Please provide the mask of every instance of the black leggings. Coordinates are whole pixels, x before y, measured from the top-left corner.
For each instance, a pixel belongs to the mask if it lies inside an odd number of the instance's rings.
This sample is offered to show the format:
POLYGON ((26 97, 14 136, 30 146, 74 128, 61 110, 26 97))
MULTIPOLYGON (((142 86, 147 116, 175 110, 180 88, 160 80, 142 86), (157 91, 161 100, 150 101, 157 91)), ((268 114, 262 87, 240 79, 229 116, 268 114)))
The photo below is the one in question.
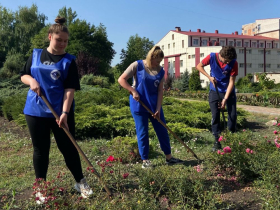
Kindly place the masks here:
MULTIPOLYGON (((83 177, 81 163, 79 155, 77 150, 67 135, 61 127, 60 129, 56 122, 55 118, 48 118, 25 115, 27 123, 30 133, 34 150, 33 155, 33 163, 35 171, 36 178, 42 178, 46 180, 47 173, 49 162, 49 154, 51 141, 50 140, 50 131, 52 130, 58 147, 64 157, 67 166, 75 178, 76 182, 80 182, 83 177)), ((74 113, 70 111, 68 118, 68 123, 69 129, 72 135, 75 136, 75 128, 74 113)))

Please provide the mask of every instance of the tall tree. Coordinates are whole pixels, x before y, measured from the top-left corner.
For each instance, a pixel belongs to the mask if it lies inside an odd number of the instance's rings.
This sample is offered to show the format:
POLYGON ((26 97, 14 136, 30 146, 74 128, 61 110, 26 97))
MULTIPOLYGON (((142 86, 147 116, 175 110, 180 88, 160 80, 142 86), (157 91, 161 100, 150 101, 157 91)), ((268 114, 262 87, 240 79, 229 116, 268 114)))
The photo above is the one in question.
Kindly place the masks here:
POLYGON ((77 15, 76 11, 73 12, 71 7, 70 6, 67 10, 66 6, 62 8, 59 11, 58 16, 63 17, 66 19, 66 26, 68 26, 73 23, 75 19, 77 16, 77 15))
POLYGON ((154 46, 154 42, 145 37, 142 38, 138 36, 138 34, 135 35, 130 37, 127 43, 126 50, 124 49, 121 50, 121 61, 118 68, 122 70, 124 70, 133 62, 140 59, 145 59, 146 56, 150 49, 154 46))
POLYGON ((14 20, 14 14, 9 10, 4 7, 0 6, 0 68, 2 67, 8 53, 14 46, 14 24, 13 26, 14 20))
POLYGON ((14 25, 15 29, 15 43, 16 41, 15 51, 24 54, 22 55, 27 55, 28 52, 31 46, 31 38, 35 36, 45 25, 45 20, 47 20, 47 17, 43 14, 39 13, 37 7, 34 3, 30 8, 26 7, 19 7, 19 10, 15 12, 15 21, 14 25))

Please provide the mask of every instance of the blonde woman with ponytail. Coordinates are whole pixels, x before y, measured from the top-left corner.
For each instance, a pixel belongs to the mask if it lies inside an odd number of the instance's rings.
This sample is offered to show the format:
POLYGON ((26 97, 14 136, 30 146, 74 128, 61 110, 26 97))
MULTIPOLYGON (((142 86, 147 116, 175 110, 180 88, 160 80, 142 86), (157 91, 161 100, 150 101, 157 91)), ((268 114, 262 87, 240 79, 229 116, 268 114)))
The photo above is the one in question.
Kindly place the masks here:
POLYGON ((164 53, 159 46, 154 46, 148 53, 145 60, 139 60, 132 63, 119 78, 118 81, 121 86, 131 92, 130 99, 130 109, 135 122, 136 130, 139 152, 143 161, 142 168, 151 168, 152 164, 148 157, 149 153, 148 119, 150 120, 158 137, 161 148, 166 157, 166 164, 179 164, 184 162, 182 160, 172 157, 169 137, 166 128, 161 125, 155 118, 160 118, 165 124, 165 120, 162 108, 164 75, 165 73, 164 69, 160 65, 160 63, 164 57, 164 53), (147 110, 137 101, 141 100, 154 114, 152 117, 147 110), (131 87, 127 80, 132 77, 133 79, 133 84, 131 87))

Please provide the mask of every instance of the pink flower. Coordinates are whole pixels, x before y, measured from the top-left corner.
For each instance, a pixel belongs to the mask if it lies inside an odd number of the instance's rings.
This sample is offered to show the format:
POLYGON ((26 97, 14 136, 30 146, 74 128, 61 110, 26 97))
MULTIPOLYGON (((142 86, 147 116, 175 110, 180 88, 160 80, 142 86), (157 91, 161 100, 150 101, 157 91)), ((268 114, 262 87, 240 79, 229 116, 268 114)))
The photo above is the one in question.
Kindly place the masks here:
POLYGON ((251 150, 248 148, 246 150, 247 153, 250 153, 251 150))
POLYGON ((265 140, 267 137, 268 136, 264 136, 265 140))
POLYGON ((276 130, 272 133, 277 134, 278 132, 276 130))
POLYGON ((268 143, 271 143, 271 140, 267 140, 268 143))
POLYGON ((222 152, 221 151, 221 155, 224 155, 226 153, 222 152))
POLYGON ((243 133, 244 132, 247 130, 243 129, 243 133))
POLYGON ((218 140, 219 142, 223 141, 223 136, 220 136, 218 140))
POLYGON ((197 172, 200 172, 201 170, 199 164, 196 168, 197 172))
POLYGON ((217 154, 221 154, 220 149, 219 151, 218 149, 217 154))
POLYGON ((277 148, 280 148, 280 144, 276 143, 275 144, 277 148))
POLYGON ((253 154, 253 150, 251 150, 250 153, 253 154))
POLYGON ((106 162, 112 162, 116 159, 114 157, 110 155, 107 159, 106 162))
POLYGON ((125 179, 129 176, 129 173, 124 173, 123 176, 124 180, 125 179))
POLYGON ((223 175, 221 174, 216 175, 219 177, 223 175))
POLYGON ((279 119, 277 118, 279 117, 275 117, 275 120, 279 119))
POLYGON ((242 145, 241 141, 240 143, 239 141, 239 145, 242 145))
POLYGON ((228 146, 224 148, 223 149, 224 153, 231 153, 232 151, 230 147, 228 146))
POLYGON ((92 168, 91 173, 94 173, 94 169, 93 170, 92 168))
POLYGON ((280 123, 278 123, 277 126, 280 126, 280 123))
POLYGON ((276 122, 273 122, 274 127, 276 124, 276 122))

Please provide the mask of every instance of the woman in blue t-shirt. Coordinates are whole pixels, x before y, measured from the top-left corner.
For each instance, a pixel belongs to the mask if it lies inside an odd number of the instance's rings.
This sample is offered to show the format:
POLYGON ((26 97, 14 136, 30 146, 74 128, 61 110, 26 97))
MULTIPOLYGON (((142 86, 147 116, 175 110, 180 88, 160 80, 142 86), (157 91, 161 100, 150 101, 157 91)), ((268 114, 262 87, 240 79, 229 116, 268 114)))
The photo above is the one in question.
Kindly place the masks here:
MULTIPOLYGON (((77 67, 75 61, 75 57, 65 52, 65 49, 68 43, 69 33, 67 27, 63 25, 66 19, 58 17, 55 20, 56 23, 50 26, 48 33, 49 47, 45 49, 34 49, 32 54, 21 71, 21 81, 25 84, 30 86, 27 96, 24 112, 31 137, 34 150, 33 155, 33 163, 36 175, 36 179, 41 179, 46 180, 49 161, 50 139, 50 131, 53 132, 57 145, 64 157, 67 166, 76 180, 75 189, 81 193, 83 197, 87 197, 93 193, 83 176, 80 158, 77 150, 65 132, 60 128, 63 123, 73 136, 75 135, 74 106, 74 91, 80 89, 77 67), (47 98, 53 108, 61 118, 57 121, 40 96, 42 94, 47 98)), ((40 189, 36 189, 36 202, 39 204, 44 203, 47 195, 40 189)))
POLYGON ((161 148, 166 156, 166 164, 176 164, 184 162, 176 158, 172 157, 169 137, 166 128, 159 123, 156 119, 158 116, 165 124, 165 120, 162 108, 163 91, 164 73, 163 68, 159 65, 164 57, 164 53, 158 46, 154 46, 149 52, 145 60, 138 60, 131 64, 119 78, 118 81, 120 85, 132 93, 130 96, 130 109, 135 122, 139 152, 143 162, 142 168, 150 168, 152 165, 148 157, 149 151, 148 121, 150 119, 159 140, 161 148), (154 114, 152 117, 147 110, 137 101, 141 100, 154 114), (133 87, 126 81, 133 76, 133 87))

